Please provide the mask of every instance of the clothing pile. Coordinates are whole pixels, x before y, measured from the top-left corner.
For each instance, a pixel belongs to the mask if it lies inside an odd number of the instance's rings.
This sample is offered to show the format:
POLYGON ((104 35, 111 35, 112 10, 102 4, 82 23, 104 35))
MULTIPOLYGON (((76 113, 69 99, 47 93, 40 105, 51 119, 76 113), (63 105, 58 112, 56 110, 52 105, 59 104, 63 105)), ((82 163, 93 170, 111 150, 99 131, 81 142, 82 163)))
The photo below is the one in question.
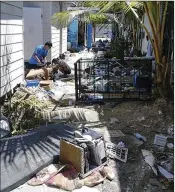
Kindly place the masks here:
POLYGON ((113 172, 111 167, 107 166, 103 166, 99 169, 95 171, 90 175, 84 179, 80 179, 79 176, 78 172, 76 170, 73 166, 68 164, 64 165, 58 164, 52 164, 47 167, 43 169, 39 172, 31 179, 27 182, 29 186, 30 185, 33 186, 37 186, 45 184, 48 186, 58 187, 64 190, 71 191, 81 188, 83 187, 81 186, 92 187, 101 183, 106 179, 113 180, 115 176, 113 172))

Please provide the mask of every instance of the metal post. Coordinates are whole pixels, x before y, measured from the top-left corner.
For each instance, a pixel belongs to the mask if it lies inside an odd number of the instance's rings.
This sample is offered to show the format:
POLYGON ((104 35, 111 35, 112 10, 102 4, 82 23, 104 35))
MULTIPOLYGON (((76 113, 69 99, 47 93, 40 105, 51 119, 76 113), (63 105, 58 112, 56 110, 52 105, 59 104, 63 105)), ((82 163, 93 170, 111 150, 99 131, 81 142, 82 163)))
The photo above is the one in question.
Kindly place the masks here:
MULTIPOLYGON (((62 45, 63 47, 62 42, 63 44, 62 38, 62 34, 63 30, 62 32, 62 26, 60 29, 60 54, 62 54, 62 45)), ((60 3, 60 11, 61 13, 63 9, 62 2, 58 2, 60 3)))
POLYGON ((78 83, 77 70, 77 62, 79 62, 78 60, 75 64, 74 62, 74 67, 75 81, 75 91, 76 103, 78 100, 78 83))

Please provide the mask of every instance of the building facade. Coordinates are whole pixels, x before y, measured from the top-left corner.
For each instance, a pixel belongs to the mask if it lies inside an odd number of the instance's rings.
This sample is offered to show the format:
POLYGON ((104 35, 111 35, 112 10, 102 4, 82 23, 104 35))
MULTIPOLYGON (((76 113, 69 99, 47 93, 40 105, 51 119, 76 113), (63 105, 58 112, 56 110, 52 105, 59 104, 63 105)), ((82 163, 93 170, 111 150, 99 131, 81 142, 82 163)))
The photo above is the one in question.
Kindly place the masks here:
POLYGON ((67 49, 67 28, 63 28, 59 29, 52 25, 51 18, 54 13, 66 10, 68 5, 63 2, 46 2, 34 1, 16 2, 5 1, 0 3, 0 38, 1 36, 0 46, 0 97, 4 96, 7 93, 11 90, 17 85, 23 82, 24 78, 24 62, 29 60, 34 49, 37 45, 42 44, 48 41, 52 41, 53 45, 51 50, 48 55, 48 61, 54 58, 59 56, 60 53, 64 53, 67 49))

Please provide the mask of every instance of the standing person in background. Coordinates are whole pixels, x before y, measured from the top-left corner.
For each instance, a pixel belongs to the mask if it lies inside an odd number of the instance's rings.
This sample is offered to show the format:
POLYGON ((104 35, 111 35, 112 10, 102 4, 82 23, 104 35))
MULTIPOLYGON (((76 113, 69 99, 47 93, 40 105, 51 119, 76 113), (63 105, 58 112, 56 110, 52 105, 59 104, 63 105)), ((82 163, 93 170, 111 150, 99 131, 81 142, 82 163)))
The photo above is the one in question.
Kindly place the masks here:
POLYGON ((153 48, 148 36, 147 34, 146 38, 148 42, 147 48, 147 52, 146 57, 150 57, 153 56, 153 48))
POLYGON ((46 57, 48 53, 49 49, 51 49, 52 45, 53 44, 49 41, 44 44, 46 45, 40 45, 36 47, 29 62, 26 67, 28 69, 43 69, 43 70, 45 74, 45 78, 47 81, 49 77, 49 73, 46 67, 47 67, 47 61, 46 57))
MULTIPOLYGON (((146 38, 148 42, 147 48, 147 52, 146 57, 154 57, 154 53, 152 45, 150 40, 149 39, 148 35, 147 34, 146 38)), ((153 60, 152 63, 152 72, 153 72, 152 76, 154 76, 156 68, 155 60, 153 60)), ((152 40, 154 44, 154 40, 152 38, 152 40)))

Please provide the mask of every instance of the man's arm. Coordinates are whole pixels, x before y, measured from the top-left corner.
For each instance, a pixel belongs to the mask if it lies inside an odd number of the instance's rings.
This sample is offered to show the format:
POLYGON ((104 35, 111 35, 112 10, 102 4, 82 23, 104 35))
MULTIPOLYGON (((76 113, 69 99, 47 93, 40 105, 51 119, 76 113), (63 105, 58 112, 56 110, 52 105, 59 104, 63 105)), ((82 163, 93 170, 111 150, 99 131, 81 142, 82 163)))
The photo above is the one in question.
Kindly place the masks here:
POLYGON ((33 55, 33 56, 38 62, 38 64, 41 64, 41 62, 39 58, 37 56, 35 52, 33 55))
POLYGON ((39 46, 38 48, 37 46, 33 54, 33 57, 37 60, 38 64, 41 64, 41 62, 37 55, 40 50, 39 46))

